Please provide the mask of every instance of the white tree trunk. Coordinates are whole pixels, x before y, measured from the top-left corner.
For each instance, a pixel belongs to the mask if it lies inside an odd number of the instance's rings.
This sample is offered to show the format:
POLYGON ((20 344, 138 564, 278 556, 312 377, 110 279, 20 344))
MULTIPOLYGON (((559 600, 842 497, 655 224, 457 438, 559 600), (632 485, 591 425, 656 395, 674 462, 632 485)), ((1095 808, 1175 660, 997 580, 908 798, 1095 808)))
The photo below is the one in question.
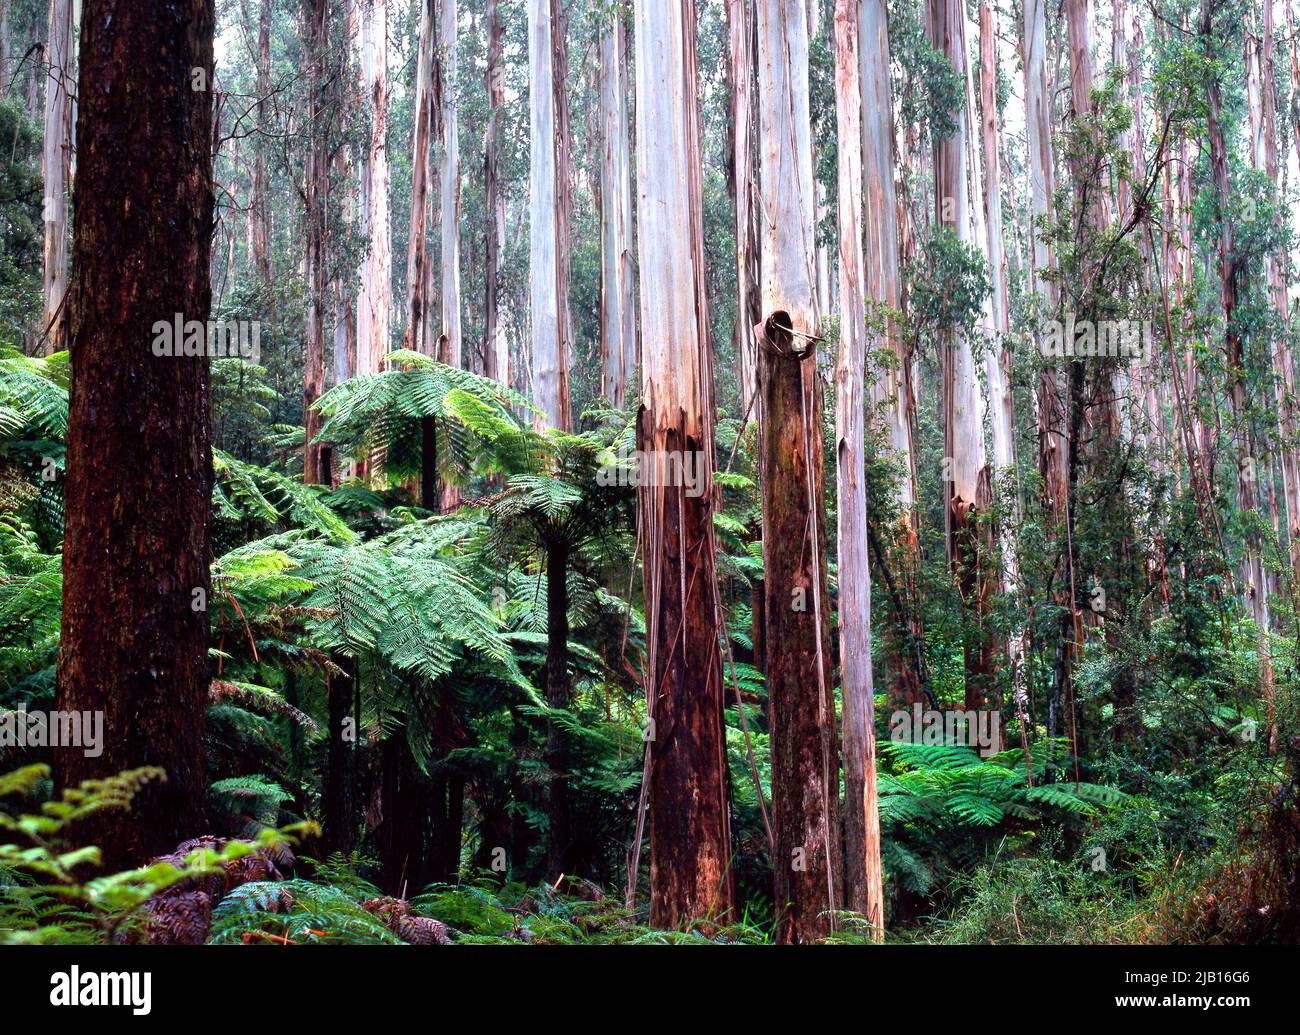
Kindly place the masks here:
POLYGON ((73 64, 73 0, 50 0, 48 12, 47 66, 42 167, 44 190, 43 219, 43 305, 42 328, 45 353, 53 353, 66 347, 64 300, 68 280, 68 201, 73 153, 75 76, 73 64))
POLYGON ((617 7, 608 12, 600 34, 600 85, 599 98, 602 132, 600 200, 601 208, 601 325, 602 393, 617 408, 625 407, 628 380, 636 363, 636 327, 632 293, 632 240, 625 37, 617 7))
POLYGON ((728 0, 727 9, 732 90, 732 122, 737 292, 736 344, 738 354, 742 409, 756 425, 761 419, 757 388, 757 346, 754 327, 761 319, 761 307, 759 302, 757 192, 753 163, 754 62, 753 41, 755 23, 752 0, 728 0))
POLYGON ((555 121, 551 7, 550 0, 528 0, 529 36, 530 168, 530 269, 531 359, 533 394, 541 426, 568 428, 567 343, 562 340, 559 293, 559 226, 556 189, 555 121))
POLYGON ((457 93, 458 49, 457 0, 440 0, 438 41, 443 63, 442 156, 440 202, 442 212, 441 229, 442 334, 445 338, 443 360, 455 368, 462 365, 460 247, 460 184, 461 176, 457 93))
POLYGON ((428 344, 424 340, 424 309, 429 301, 425 295, 425 264, 428 260, 427 247, 427 226, 430 171, 430 143, 434 50, 434 0, 418 0, 420 12, 418 46, 415 77, 410 225, 408 241, 406 286, 407 290, 406 323, 403 340, 403 349, 428 352, 428 344))
POLYGON ((762 249, 761 253, 762 313, 765 320, 778 310, 788 314, 798 348, 817 335, 820 327, 816 293, 815 198, 810 133, 807 24, 797 0, 757 0, 760 129, 762 249))
POLYGON ((387 156, 387 48, 388 0, 361 0, 360 21, 362 83, 370 126, 369 150, 362 182, 362 215, 367 237, 367 248, 358 307, 358 374, 374 373, 382 369, 390 344, 391 294, 391 251, 389 201, 389 174, 387 156))
MULTIPOLYGON (((902 308, 900 267, 898 205, 895 187, 895 151, 890 66, 890 48, 885 0, 863 0, 860 7, 859 52, 865 193, 865 296, 895 312, 902 308)), ((889 317, 887 336, 877 344, 877 351, 884 355, 871 389, 872 409, 886 413, 886 435, 895 461, 906 474, 899 484, 903 512, 914 521, 916 500, 913 425, 914 393, 902 338, 894 318, 889 317)), ((841 306, 848 304, 841 291, 841 306)))
POLYGON ((837 0, 834 18, 835 85, 837 114, 840 336, 840 353, 835 373, 839 612, 843 710, 842 733, 845 781, 845 897, 847 908, 862 913, 882 938, 884 919, 874 733, 874 693, 871 648, 871 602, 864 456, 865 442, 864 374, 866 361, 865 276, 862 247, 862 95, 858 50, 859 12, 853 0, 837 0))

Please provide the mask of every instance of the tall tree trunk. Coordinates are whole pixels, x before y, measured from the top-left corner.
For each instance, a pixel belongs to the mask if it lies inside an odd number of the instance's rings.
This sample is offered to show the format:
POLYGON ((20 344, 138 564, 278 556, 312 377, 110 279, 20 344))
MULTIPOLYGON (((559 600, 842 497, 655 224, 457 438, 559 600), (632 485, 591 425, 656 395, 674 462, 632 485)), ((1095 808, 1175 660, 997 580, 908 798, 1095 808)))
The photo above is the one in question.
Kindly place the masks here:
POLYGON ((391 287, 391 249, 389 207, 389 172, 387 154, 387 56, 388 0, 357 0, 360 4, 361 73, 370 133, 366 166, 362 178, 362 209, 367 241, 358 308, 358 373, 367 374, 381 370, 390 345, 391 287))
POLYGON ((440 203, 441 207, 441 312, 442 316, 441 333, 446 338, 447 364, 462 367, 460 240, 460 183, 459 128, 457 95, 458 53, 457 0, 439 0, 438 49, 442 72, 439 78, 442 84, 441 108, 442 152, 440 203))
MULTIPOLYGON (((1015 426, 1011 378, 1012 357, 1008 345, 1011 331, 1003 231, 998 116, 996 97, 997 27, 991 0, 981 0, 979 11, 979 84, 983 173, 979 179, 982 190, 982 216, 985 252, 991 273, 993 291, 989 300, 987 349, 985 363, 994 473, 1015 473, 1015 426)), ((1002 590, 1013 597, 1019 594, 1019 569, 1017 531, 1020 521, 1018 494, 1011 502, 1007 517, 1000 530, 1002 590)), ((1007 642, 1011 671, 1017 683, 1023 674, 1024 629, 1017 628, 1007 642)), ((979 176, 979 163, 972 158, 972 166, 979 176)), ((991 701, 1000 705, 1000 697, 996 694, 991 701)))
MULTIPOLYGON (((991 497, 990 472, 986 461, 983 432, 985 400, 969 336, 947 332, 942 351, 942 389, 945 443, 945 526, 948 557, 965 605, 981 624, 989 602, 990 588, 987 582, 983 554, 985 546, 975 520, 977 513, 988 505, 991 497)), ((951 228, 960 240, 983 250, 986 245, 974 231, 970 210, 971 105, 956 114, 953 136, 935 143, 935 189, 936 223, 951 228)), ((971 94, 964 5, 960 0, 932 0, 931 23, 934 47, 944 54, 971 94)), ((966 659, 967 707, 980 708, 993 676, 993 665, 982 628, 973 640, 967 637, 966 659)))
POLYGON ((501 184, 499 121, 505 97, 502 45, 503 29, 497 0, 488 0, 487 13, 488 38, 486 83, 488 98, 488 116, 485 137, 485 168, 484 172, 486 224, 484 351, 487 375, 505 385, 511 385, 508 337, 502 311, 504 298, 501 288, 501 262, 506 246, 506 196, 501 184))
POLYGON ((600 195, 602 243, 601 280, 601 329, 602 393, 617 409, 625 407, 627 384, 636 363, 636 331, 632 292, 632 239, 625 41, 625 34, 618 8, 611 8, 600 30, 600 108, 602 132, 600 195))
POLYGON ((884 914, 874 736, 874 692, 871 653, 871 601, 864 459, 865 437, 864 371, 866 362, 865 275, 862 247, 863 161, 858 143, 862 140, 862 95, 858 49, 859 13, 853 0, 837 0, 834 17, 835 86, 837 106, 840 336, 840 352, 835 374, 836 402, 837 527, 845 801, 844 830, 844 897, 847 908, 864 915, 879 937, 883 936, 884 914))
POLYGON ((637 147, 638 222, 643 388, 639 443, 660 474, 638 488, 644 543, 648 658, 647 691, 651 727, 647 733, 651 854, 651 924, 675 929, 699 917, 726 918, 733 905, 723 689, 713 527, 714 410, 704 263, 701 144, 694 0, 641 1, 635 5, 635 79, 638 134, 642 146, 637 147), (661 475, 672 460, 695 460, 703 476, 703 494, 693 495, 661 475))
POLYGON ((754 66, 755 20, 752 0, 726 0, 730 47, 732 169, 731 174, 732 197, 735 208, 735 229, 737 276, 737 315, 735 331, 741 390, 741 406, 756 424, 760 419, 760 408, 757 396, 757 345, 754 329, 762 318, 761 307, 758 228, 758 188, 754 168, 754 66))
POLYGON ((427 239, 427 224, 430 164, 431 113, 433 85, 435 0, 419 0, 420 14, 414 102, 411 205, 407 261, 407 300, 406 323, 402 348, 416 352, 426 351, 422 338, 427 300, 425 296, 425 264, 428 260, 427 239))
POLYGON ((267 198, 266 161, 266 135, 270 131, 267 122, 267 102, 270 92, 270 42, 272 23, 271 0, 261 0, 258 25, 256 72, 256 116, 259 135, 254 147, 254 164, 250 203, 251 237, 251 258, 262 284, 269 289, 272 283, 270 256, 269 212, 267 198))
POLYGON ((48 11, 47 67, 42 162, 42 175, 44 187, 43 223, 44 231, 42 332, 44 336, 44 351, 49 354, 66 348, 67 316, 64 303, 68 280, 68 195, 73 149, 75 78, 72 39, 72 0, 50 0, 48 11))
POLYGON ((99 4, 85 4, 81 26, 79 145, 73 250, 77 279, 70 317, 71 371, 62 626, 57 681, 57 708, 104 713, 103 754, 89 759, 79 748, 55 751, 58 782, 66 786, 140 766, 161 766, 168 779, 149 785, 127 811, 88 824, 88 841, 103 846, 107 867, 141 860, 203 830, 207 788, 203 736, 208 680, 211 455, 209 360, 198 356, 156 354, 178 312, 205 336, 211 301, 209 267, 214 206, 212 187, 212 98, 214 11, 212 0, 161 3, 141 1, 117 6, 109 19, 99 4), (192 88, 198 74, 207 89, 192 88))
POLYGON ((765 234, 762 256, 762 301, 764 321, 759 330, 759 389, 763 400, 762 473, 766 667, 771 732, 777 935, 784 942, 816 941, 831 930, 827 911, 839 907, 840 834, 838 800, 838 759, 834 741, 834 706, 831 686, 822 471, 821 392, 814 345, 819 333, 815 277, 814 206, 808 76, 808 28, 801 0, 759 0, 757 9, 762 210, 765 234))
MULTIPOLYGON (((1300 443, 1296 440, 1300 431, 1300 414, 1297 410, 1296 383, 1291 347, 1285 335, 1278 335, 1272 346, 1273 369, 1276 378, 1279 445, 1283 483, 1284 510, 1292 570, 1292 581, 1300 577, 1300 443)), ((1264 0, 1262 53, 1264 168, 1270 182, 1278 185, 1280 174, 1278 108, 1275 65, 1276 41, 1272 0, 1264 0)), ((1276 254, 1266 260, 1266 271, 1269 291, 1279 319, 1285 324, 1289 318, 1286 265, 1276 254)))
MULTIPOLYGON (((898 482, 898 506, 902 518, 890 543, 904 592, 913 582, 919 565, 918 521, 914 451, 915 403, 911 361, 897 317, 903 306, 900 264, 899 203, 895 186, 895 151, 887 10, 884 0, 864 0, 859 9, 859 73, 862 95, 862 149, 865 187, 865 297, 884 310, 884 333, 872 343, 873 378, 870 383, 870 410, 881 419, 880 436, 887 455, 903 473, 898 482)), ((921 683, 919 667, 910 643, 920 641, 921 629, 910 613, 898 613, 885 629, 893 697, 909 705, 919 699, 921 683)), ((896 602, 906 608, 905 591, 896 602)))
MULTIPOLYGON (((895 187, 895 159, 892 94, 890 79, 890 48, 885 0, 863 0, 860 11, 860 78, 862 91, 863 165, 866 190, 863 214, 865 225, 865 285, 867 298, 895 312, 902 308, 899 248, 898 202, 895 187)), ((878 344, 887 358, 871 388, 872 409, 883 406, 887 417, 885 436, 894 460, 905 472, 899 484, 901 505, 910 525, 915 521, 915 468, 913 438, 914 395, 908 359, 896 319, 891 315, 886 323, 889 333, 878 344)))
MULTIPOLYGON (((571 703, 568 648, 569 631, 567 577, 569 558, 567 544, 555 540, 547 545, 546 574, 547 616, 546 695, 548 707, 567 710, 571 703)), ((548 875, 553 882, 570 870, 573 838, 568 791, 569 773, 565 735, 557 722, 548 719, 546 755, 548 774, 547 814, 548 818, 548 875)))
POLYGON ((564 313, 567 284, 561 277, 561 235, 563 231, 557 175, 557 135, 559 131, 556 103, 553 33, 558 30, 552 19, 554 0, 528 0, 529 30, 530 132, 530 267, 532 371, 533 393, 541 425, 567 430, 571 425, 564 313))
POLYGON ((328 284, 325 245, 328 224, 327 215, 330 117, 324 95, 327 88, 326 63, 329 35, 328 0, 304 0, 302 9, 304 49, 307 63, 309 156, 306 173, 305 208, 306 239, 305 330, 306 347, 303 376, 304 428, 304 482, 317 485, 328 480, 329 474, 321 465, 321 445, 314 441, 321 428, 321 415, 312 408, 323 392, 325 383, 325 310, 328 284))
MULTIPOLYGON (((1257 509, 1258 474, 1260 470, 1247 390, 1243 330, 1238 312, 1245 273, 1243 257, 1236 251, 1233 225, 1229 212, 1232 189, 1222 122, 1223 112, 1219 73, 1210 67, 1206 74, 1206 126, 1209 149, 1209 163, 1218 220, 1217 258, 1224 323, 1224 342, 1228 396, 1237 440, 1238 470, 1236 481, 1236 504, 1245 515, 1257 509)), ((1247 603, 1258 630, 1258 644, 1265 701, 1270 711, 1270 730, 1272 723, 1272 671, 1269 639, 1270 623, 1261 547, 1257 532, 1247 531, 1241 574, 1247 603)), ((1215 16, 1220 6, 1219 0, 1203 0, 1197 30, 1208 55, 1217 54, 1215 16)))

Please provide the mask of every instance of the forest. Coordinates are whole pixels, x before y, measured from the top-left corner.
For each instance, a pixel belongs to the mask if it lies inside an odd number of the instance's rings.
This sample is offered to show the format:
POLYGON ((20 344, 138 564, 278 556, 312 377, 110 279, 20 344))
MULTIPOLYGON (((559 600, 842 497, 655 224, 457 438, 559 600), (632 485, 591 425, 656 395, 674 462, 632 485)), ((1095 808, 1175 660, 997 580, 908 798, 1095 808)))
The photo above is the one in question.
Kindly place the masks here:
POLYGON ((1284 0, 0 0, 0 944, 461 944, 1248 945, 1300 944, 1300 313, 1300 13, 1284 0))

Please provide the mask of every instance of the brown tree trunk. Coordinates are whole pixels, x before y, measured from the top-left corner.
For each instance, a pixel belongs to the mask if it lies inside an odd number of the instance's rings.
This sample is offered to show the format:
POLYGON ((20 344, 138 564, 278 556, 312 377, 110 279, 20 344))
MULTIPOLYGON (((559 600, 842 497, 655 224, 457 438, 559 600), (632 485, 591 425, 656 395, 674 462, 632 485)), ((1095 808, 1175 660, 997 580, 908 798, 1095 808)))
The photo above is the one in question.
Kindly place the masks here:
POLYGON ((840 838, 838 795, 838 754, 834 742, 835 712, 830 664, 830 606, 826 591, 826 553, 821 421, 822 399, 814 349, 791 338, 784 311, 775 313, 761 329, 759 371, 764 410, 762 440, 765 615, 768 650, 765 672, 770 714, 773 820, 776 848, 774 863, 779 942, 806 942, 821 939, 832 929, 827 910, 839 908, 840 838))
MULTIPOLYGON (((547 545, 546 591, 547 595, 547 652, 545 677, 547 705, 556 709, 567 709, 571 702, 568 648, 569 629, 567 580, 568 550, 564 542, 553 542, 547 545)), ((558 722, 547 720, 548 818, 548 875, 553 882, 569 871, 573 834, 571 827, 568 787, 569 776, 566 737, 558 722)))
POLYGON ((64 787, 138 766, 159 766, 168 779, 149 785, 127 812, 105 814, 87 825, 88 842, 103 846, 107 869, 169 849, 204 830, 207 779, 202 742, 208 678, 211 455, 209 362, 206 356, 157 355, 175 318, 198 322, 204 341, 211 300, 209 267, 214 205, 212 187, 212 98, 214 11, 212 0, 159 3, 141 1, 117 6, 109 19, 97 3, 82 8, 78 163, 73 252, 78 276, 71 309, 72 372, 69 421, 62 629, 57 681, 57 708, 104 712, 103 754, 89 759, 78 748, 55 751, 57 778, 64 787), (207 89, 192 88, 199 73, 207 89))
POLYGON ((303 376, 304 428, 304 481, 311 485, 328 481, 330 473, 321 466, 321 445, 314 441, 320 430, 322 418, 313 407, 325 389, 325 310, 327 295, 326 241, 329 158, 329 116, 324 98, 326 87, 326 53, 328 45, 328 0, 304 0, 302 11, 304 50, 307 58, 309 155, 306 173, 305 209, 306 239, 305 257, 306 273, 305 339, 306 345, 303 376))
POLYGON ((340 665, 346 669, 346 674, 332 674, 328 677, 327 690, 328 727, 327 732, 327 764, 322 796, 323 839, 327 851, 348 854, 353 848, 356 831, 354 804, 355 747, 358 735, 352 714, 355 691, 355 674, 359 661, 355 659, 339 659, 340 665))
POLYGON ((638 228, 644 400, 640 415, 639 444, 660 475, 639 486, 638 497, 644 539, 649 729, 647 735, 651 853, 651 924, 676 929, 697 918, 726 918, 733 906, 722 673, 713 522, 713 382, 705 285, 701 155, 694 0, 634 5, 637 133, 638 228), (667 463, 690 458, 703 474, 702 494, 694 495, 664 475, 667 463))

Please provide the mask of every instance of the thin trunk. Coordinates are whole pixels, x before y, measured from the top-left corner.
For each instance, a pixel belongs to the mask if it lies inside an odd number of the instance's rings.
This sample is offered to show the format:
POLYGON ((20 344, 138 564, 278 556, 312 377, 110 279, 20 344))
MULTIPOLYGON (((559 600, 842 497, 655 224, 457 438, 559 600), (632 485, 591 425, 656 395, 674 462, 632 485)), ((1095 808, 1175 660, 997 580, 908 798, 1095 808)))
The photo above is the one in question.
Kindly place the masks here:
POLYGON ((625 33, 617 7, 613 9, 600 29, 600 102, 602 150, 600 187, 601 229, 601 333, 602 393, 617 409, 625 407, 627 385, 635 364, 635 314, 632 295, 631 206, 625 44, 625 33))
POLYGON ((506 194, 501 184, 499 121, 505 97, 502 45, 503 29, 497 0, 488 0, 487 15, 488 36, 486 82, 489 108, 485 138, 485 195, 486 227, 484 348, 487 375, 505 385, 511 384, 508 337, 502 311, 504 296, 501 290, 501 264, 506 246, 506 194))
MULTIPOLYGON (((567 580, 568 550, 564 542, 551 542, 547 547, 546 570, 547 642, 545 681, 547 705, 554 709, 567 709, 571 703, 568 646, 569 629, 567 580)), ((570 778, 565 735, 557 722, 547 719, 546 757, 548 776, 547 816, 548 820, 547 854, 549 879, 555 881, 571 870, 573 834, 570 813, 568 786, 570 778)))
MULTIPOLYGON (((1217 259, 1224 323, 1224 340, 1228 394, 1238 447, 1238 472, 1236 480, 1236 503, 1243 515, 1257 509, 1258 473, 1260 469, 1250 413, 1245 366, 1245 344, 1238 310, 1245 275, 1244 260, 1235 248, 1234 227, 1229 212, 1232 189, 1222 119, 1221 85, 1217 73, 1211 69, 1206 76, 1206 126, 1209 149, 1209 163, 1218 219, 1217 259)), ((1272 722, 1272 676, 1269 637, 1270 624, 1261 547, 1257 533, 1247 531, 1242 571, 1246 601, 1257 628, 1264 696, 1270 710, 1270 729, 1272 722)), ((1219 0, 1203 0, 1197 31, 1210 54, 1214 54, 1215 18, 1219 0)))
POLYGON ((75 78, 72 25, 73 0, 49 0, 48 27, 42 172, 44 188, 43 223, 44 230, 42 331, 45 352, 49 354, 66 348, 67 318, 64 302, 68 280, 68 199, 73 151, 75 78))
POLYGON ((713 523, 713 383, 705 286, 701 146, 694 0, 635 4, 635 72, 638 133, 642 146, 637 147, 638 225, 644 404, 640 421, 640 447, 663 476, 666 463, 694 459, 703 473, 703 494, 690 494, 666 477, 650 478, 637 490, 644 539, 649 729, 647 735, 651 853, 651 924, 676 929, 697 918, 726 918, 733 907, 722 669, 713 523))
POLYGON ((389 173, 387 155, 387 56, 388 0, 357 0, 360 4, 361 76, 370 131, 367 160, 362 179, 362 215, 367 241, 358 308, 358 373, 367 374, 381 370, 390 345, 391 287, 391 250, 389 208, 389 173))
POLYGON ((440 80, 442 84, 441 109, 442 151, 440 203, 441 207, 441 316, 441 333, 446 339, 446 362, 453 367, 463 367, 461 319, 460 224, 461 213, 458 103, 457 98, 458 50, 457 0, 439 0, 438 55, 441 67, 440 80))
POLYGON ((430 165, 430 130, 433 84, 435 0, 420 0, 419 40, 417 52, 414 111, 410 228, 408 243, 406 284, 407 288, 406 324, 402 348, 416 352, 426 351, 423 340, 424 309, 428 302, 425 296, 425 264, 428 260, 427 241, 427 223, 430 165))
POLYGON ((82 8, 79 145, 73 249, 77 280, 70 311, 71 370, 62 625, 57 678, 57 709, 104 714, 103 752, 93 759, 79 749, 55 750, 57 780, 65 788, 140 766, 160 766, 167 775, 138 794, 130 810, 86 824, 87 843, 101 844, 110 871, 164 850, 204 829, 207 784, 203 736, 209 677, 211 414, 208 357, 179 355, 183 342, 172 340, 172 356, 147 347, 170 333, 172 313, 206 330, 211 300, 209 269, 214 209, 212 182, 213 91, 192 89, 196 69, 210 88, 214 69, 214 6, 212 0, 119 4, 110 20, 92 3, 82 8))
POLYGON ((836 400, 837 525, 844 776, 844 899, 846 907, 865 916, 879 938, 883 936, 884 914, 874 736, 874 692, 871 653, 871 601, 864 455, 865 443, 864 371, 866 362, 865 277, 862 246, 863 153, 856 145, 862 138, 862 97, 858 49, 859 13, 853 0, 837 0, 834 18, 838 160, 840 352, 835 374, 836 400))
POLYGON ((251 237, 251 258, 262 284, 269 289, 272 283, 269 244, 270 237, 265 154, 266 150, 266 135, 269 131, 267 120, 267 103, 270 92, 270 40, 272 23, 271 0, 261 0, 258 27, 258 49, 256 66, 257 116, 258 138, 254 147, 254 164, 250 203, 251 237))
POLYGON ((305 358, 303 374, 304 428, 304 481, 310 485, 328 481, 329 474, 321 466, 321 444, 313 442, 320 430, 322 418, 312 407, 325 389, 325 310, 328 286, 325 247, 326 238, 329 159, 329 115, 325 101, 328 36, 328 0, 304 0, 302 11, 304 46, 307 64, 309 153, 306 174, 305 206, 306 242, 305 358))
POLYGON ((757 399, 757 346, 754 328, 762 319, 761 306, 758 232, 758 188, 754 171, 754 44, 755 22, 752 0, 728 0, 727 11, 730 46, 732 168, 732 195, 735 208, 735 228, 737 279, 736 349, 738 353, 742 408, 756 425, 760 420, 760 406, 757 399))
MULTIPOLYGON (((1300 445, 1296 442, 1300 429, 1300 415, 1297 411, 1296 383, 1291 348, 1286 335, 1278 335, 1272 347, 1273 368, 1277 383, 1278 428, 1287 540, 1289 544, 1293 580, 1300 576, 1300 445)), ((1278 184, 1280 171, 1278 109, 1275 66, 1276 42, 1272 0, 1264 0, 1262 51, 1264 167, 1270 183, 1278 184)), ((1269 290, 1279 319, 1285 325, 1289 318, 1286 265, 1284 257, 1274 255, 1267 258, 1266 269, 1269 290)))

